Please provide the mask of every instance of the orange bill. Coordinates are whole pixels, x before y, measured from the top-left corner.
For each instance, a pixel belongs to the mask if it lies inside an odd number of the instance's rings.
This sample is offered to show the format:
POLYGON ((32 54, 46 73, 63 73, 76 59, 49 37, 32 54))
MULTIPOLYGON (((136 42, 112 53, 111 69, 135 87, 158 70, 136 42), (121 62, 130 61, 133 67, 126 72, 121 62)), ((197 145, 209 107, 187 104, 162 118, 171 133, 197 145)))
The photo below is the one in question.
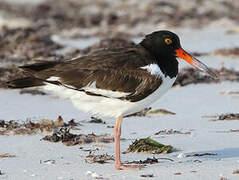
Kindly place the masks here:
POLYGON ((203 72, 204 72, 213 78, 218 78, 218 76, 209 68, 204 64, 197 59, 192 56, 184 50, 181 48, 175 50, 176 54, 176 56, 186 61, 197 69, 203 72))

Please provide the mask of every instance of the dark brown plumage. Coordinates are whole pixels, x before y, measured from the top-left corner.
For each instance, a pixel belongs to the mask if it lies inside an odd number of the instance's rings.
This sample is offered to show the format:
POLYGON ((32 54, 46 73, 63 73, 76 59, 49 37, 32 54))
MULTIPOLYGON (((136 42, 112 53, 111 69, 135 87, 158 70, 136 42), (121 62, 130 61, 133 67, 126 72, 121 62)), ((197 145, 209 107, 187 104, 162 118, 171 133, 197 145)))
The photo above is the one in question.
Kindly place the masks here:
POLYGON ((162 81, 160 77, 152 76, 150 74, 147 70, 139 68, 149 64, 154 63, 155 59, 142 47, 139 44, 131 47, 125 48, 101 50, 90 55, 63 62, 57 61, 41 61, 31 65, 21 66, 25 73, 29 75, 30 77, 9 82, 10 87, 22 88, 31 86, 30 81, 34 79, 32 82, 32 86, 38 86, 47 83, 51 83, 57 85, 61 85, 81 91, 85 91, 89 95, 101 96, 98 94, 83 90, 82 88, 96 81, 96 87, 100 89, 122 92, 131 94, 121 99, 129 100, 133 102, 141 100, 150 94, 158 88, 162 81), (47 80, 51 77, 59 77, 58 81, 47 80))

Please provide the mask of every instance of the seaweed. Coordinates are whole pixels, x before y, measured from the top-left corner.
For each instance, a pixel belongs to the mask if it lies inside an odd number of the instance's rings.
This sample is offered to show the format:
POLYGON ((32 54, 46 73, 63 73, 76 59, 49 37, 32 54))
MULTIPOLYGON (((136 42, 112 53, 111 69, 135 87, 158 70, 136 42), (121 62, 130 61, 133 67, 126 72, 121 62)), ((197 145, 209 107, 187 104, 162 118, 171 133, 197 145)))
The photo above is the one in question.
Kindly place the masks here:
POLYGON ((71 120, 67 123, 66 124, 61 116, 59 116, 56 121, 51 120, 47 119, 42 119, 37 122, 33 122, 30 120, 29 120, 26 122, 20 123, 14 120, 7 122, 3 120, 0 120, 0 135, 30 135, 38 133, 47 132, 52 132, 59 128, 66 127, 73 129, 80 129, 77 127, 81 124, 75 122, 73 119, 71 120))
POLYGON ((202 116, 202 118, 210 118, 212 122, 213 121, 218 121, 229 120, 227 121, 234 120, 239 120, 239 113, 228 113, 224 114, 217 115, 213 115, 209 116, 211 115, 202 116))
POLYGON ((85 161, 88 163, 97 163, 101 164, 108 163, 110 161, 114 161, 114 157, 112 155, 108 155, 106 152, 106 154, 98 155, 92 154, 90 151, 89 155, 86 156, 85 161))
POLYGON ((142 153, 159 154, 163 154, 170 153, 172 151, 173 147, 169 145, 164 145, 150 138, 142 138, 144 139, 135 140, 128 148, 126 152, 128 153, 131 152, 142 153))
POLYGON ((54 132, 53 133, 52 135, 48 135, 42 138, 42 140, 44 140, 52 142, 62 142, 64 145, 69 146, 79 145, 83 144, 96 143, 110 143, 114 141, 114 138, 108 134, 96 135, 94 133, 85 135, 86 134, 74 134, 70 133, 70 129, 68 128, 62 128, 54 132))

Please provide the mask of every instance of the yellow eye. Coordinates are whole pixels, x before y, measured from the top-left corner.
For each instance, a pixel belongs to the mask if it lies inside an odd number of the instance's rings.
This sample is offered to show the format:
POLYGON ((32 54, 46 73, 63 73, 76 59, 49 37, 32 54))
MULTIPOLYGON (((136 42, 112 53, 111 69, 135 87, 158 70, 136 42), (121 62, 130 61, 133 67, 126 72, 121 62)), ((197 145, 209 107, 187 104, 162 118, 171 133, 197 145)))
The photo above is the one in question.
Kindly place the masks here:
POLYGON ((172 40, 170 38, 166 38, 165 37, 164 42, 169 45, 172 44, 172 40))

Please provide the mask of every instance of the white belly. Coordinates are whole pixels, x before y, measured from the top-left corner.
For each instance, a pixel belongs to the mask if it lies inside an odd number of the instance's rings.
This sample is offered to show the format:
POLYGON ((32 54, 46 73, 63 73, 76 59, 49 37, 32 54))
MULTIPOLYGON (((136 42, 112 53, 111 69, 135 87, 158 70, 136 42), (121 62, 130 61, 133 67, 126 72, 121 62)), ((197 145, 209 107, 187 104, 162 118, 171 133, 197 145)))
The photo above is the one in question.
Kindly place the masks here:
POLYGON ((78 91, 61 86, 54 85, 52 84, 48 84, 42 88, 44 91, 52 93, 58 96, 64 98, 70 98, 75 107, 86 112, 88 112, 94 115, 99 115, 113 117, 123 116, 137 112, 147 107, 154 102, 160 98, 173 84, 176 78, 177 77, 170 79, 172 78, 166 77, 168 78, 163 78, 163 81, 159 88, 151 94, 144 99, 140 101, 136 102, 129 102, 125 100, 121 100, 114 98, 108 98, 100 96, 93 96, 87 95, 83 92, 78 91))

